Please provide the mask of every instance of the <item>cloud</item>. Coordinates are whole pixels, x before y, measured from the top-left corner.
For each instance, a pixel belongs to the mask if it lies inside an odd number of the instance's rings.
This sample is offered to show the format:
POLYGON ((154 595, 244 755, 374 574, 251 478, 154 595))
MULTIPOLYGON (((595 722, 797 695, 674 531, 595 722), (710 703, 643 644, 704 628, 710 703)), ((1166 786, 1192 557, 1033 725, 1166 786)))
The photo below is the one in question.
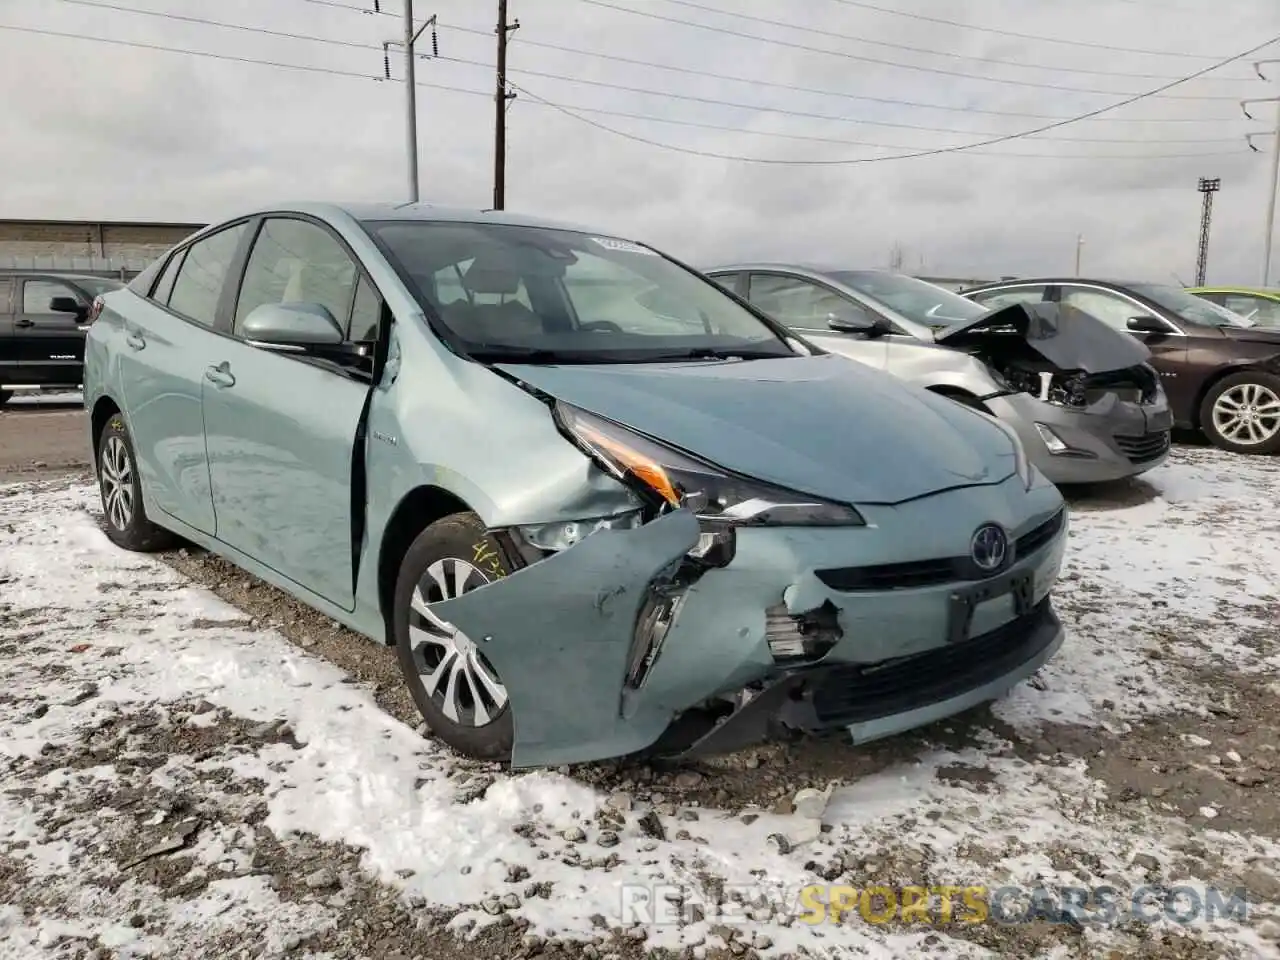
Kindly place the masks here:
MULTIPOLYGON (((1236 99, 1280 95, 1241 62, 1170 93, 1224 100, 1152 99, 1090 121, 976 152, 895 161, 819 166, 753 164, 700 157, 637 143, 582 123, 537 101, 550 100, 627 134, 690 150, 760 158, 872 158, 948 146, 1020 131, 1113 102, 1280 33, 1280 9, 1273 0, 1237 0, 1226 15, 1208 19, 1193 4, 1136 0, 875 1, 871 5, 919 15, 910 18, 833 0, 781 5, 760 0, 696 0, 720 15, 668 0, 607 0, 617 6, 765 37, 766 43, 569 0, 509 0, 522 25, 512 38, 509 76, 526 91, 509 110, 507 207, 645 238, 696 264, 747 256, 884 267, 894 244, 903 246, 907 264, 941 274, 985 276, 1070 269, 1081 233, 1087 271, 1165 280, 1193 273, 1199 215, 1198 177, 1219 176, 1209 278, 1223 282, 1257 279, 1268 158, 1246 150, 1243 134, 1268 127, 1242 118, 1236 99), (1162 56, 1053 43, 949 26, 919 16, 1118 48, 1183 51, 1186 56, 1162 56), (680 68, 668 70, 552 49, 547 44, 680 68), (680 124, 622 117, 592 110, 663 118, 680 124), (791 27, 771 27, 745 17, 786 21, 791 27)), ((402 84, 383 80, 382 43, 399 35, 401 20, 350 0, 351 11, 313 0, 226 0, 212 7, 165 0, 111 0, 171 16, 144 16, 62 0, 0 0, 0 23, 314 68, 308 71, 0 30, 0 83, 8 91, 5 136, 0 144, 6 210, 14 217, 210 220, 287 199, 399 199, 407 195, 402 84), (199 17, 257 28, 258 32, 212 27, 173 18, 199 17), (325 37, 319 44, 263 32, 325 37)), ((421 185, 424 198, 483 208, 492 201, 494 3, 417 0, 420 14, 438 13, 441 59, 418 62, 420 82, 419 98, 421 185)))

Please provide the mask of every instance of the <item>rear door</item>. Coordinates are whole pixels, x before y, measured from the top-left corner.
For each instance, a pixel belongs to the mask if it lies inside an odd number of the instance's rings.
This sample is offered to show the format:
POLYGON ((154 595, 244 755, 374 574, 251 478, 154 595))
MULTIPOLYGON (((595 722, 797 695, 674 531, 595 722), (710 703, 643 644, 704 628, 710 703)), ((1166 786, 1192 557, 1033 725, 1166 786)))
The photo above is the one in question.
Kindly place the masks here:
POLYGON ((308 218, 281 215, 265 217, 249 252, 227 329, 204 353, 203 415, 218 539, 344 610, 354 609, 356 527, 364 518, 353 509, 353 477, 363 457, 363 418, 372 380, 366 369, 252 343, 241 336, 242 321, 258 306, 285 302, 323 305, 343 325, 351 342, 367 345, 377 335, 383 300, 343 241, 326 225, 308 218))
POLYGON ((883 370, 888 368, 888 344, 883 336, 871 338, 861 334, 840 332, 832 327, 832 322, 847 319, 870 321, 874 316, 868 308, 815 281, 786 273, 767 271, 754 271, 749 274, 746 296, 752 304, 788 328, 825 349, 883 370))
POLYGON ((81 328, 90 306, 83 293, 67 282, 52 276, 33 276, 20 279, 14 296, 15 308, 14 327, 18 361, 23 379, 29 383, 56 386, 77 386, 81 383, 84 349, 84 333, 81 328))

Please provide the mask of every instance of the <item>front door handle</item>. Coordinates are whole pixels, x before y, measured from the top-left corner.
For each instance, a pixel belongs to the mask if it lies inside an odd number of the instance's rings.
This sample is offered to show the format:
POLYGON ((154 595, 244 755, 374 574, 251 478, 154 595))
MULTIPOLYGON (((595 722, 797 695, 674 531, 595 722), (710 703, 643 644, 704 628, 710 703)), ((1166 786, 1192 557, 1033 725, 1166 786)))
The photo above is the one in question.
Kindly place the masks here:
POLYGON ((146 345, 145 339, 138 333, 130 331, 126 335, 126 342, 129 347, 136 351, 144 349, 146 345))
POLYGON ((35 326, 35 322, 28 319, 23 318, 15 321, 14 326, 18 328, 27 328, 35 326))
POLYGON ((219 387, 230 387, 234 385, 236 381, 234 376, 231 372, 229 362, 224 361, 220 364, 215 366, 209 366, 205 372, 205 378, 219 387))

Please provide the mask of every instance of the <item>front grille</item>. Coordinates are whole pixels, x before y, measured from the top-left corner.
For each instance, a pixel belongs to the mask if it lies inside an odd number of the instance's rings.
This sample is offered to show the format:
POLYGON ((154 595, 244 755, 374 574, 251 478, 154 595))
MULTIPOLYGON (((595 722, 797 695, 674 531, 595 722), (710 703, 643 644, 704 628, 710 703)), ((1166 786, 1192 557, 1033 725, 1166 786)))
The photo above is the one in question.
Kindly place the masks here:
MULTIPOLYGON (((814 573, 822 583, 831 589, 843 592, 869 592, 928 587, 960 581, 980 580, 999 575, 1003 570, 985 574, 978 570, 969 557, 957 557, 858 567, 834 568, 818 570, 814 573)), ((1061 531, 1065 518, 1065 508, 1051 518, 1017 539, 1014 546, 1014 560, 1028 556, 1048 544, 1061 531)))
POLYGON ((1027 556, 1046 546, 1062 529, 1066 515, 1065 507, 1051 518, 1017 539, 1015 543, 1016 556, 1019 558, 1027 556))
POLYGON ((971 640, 880 663, 836 667, 826 674, 812 692, 812 706, 822 726, 848 725, 892 715, 954 697, 1001 677, 1036 655, 1049 640, 1037 631, 1051 621, 1052 611, 1047 597, 1025 616, 971 640))
POLYGON ((1171 432, 1166 430, 1154 432, 1139 436, 1127 435, 1116 435, 1114 438, 1118 447, 1133 463, 1143 463, 1156 459, 1163 455, 1170 449, 1171 441, 1171 432))

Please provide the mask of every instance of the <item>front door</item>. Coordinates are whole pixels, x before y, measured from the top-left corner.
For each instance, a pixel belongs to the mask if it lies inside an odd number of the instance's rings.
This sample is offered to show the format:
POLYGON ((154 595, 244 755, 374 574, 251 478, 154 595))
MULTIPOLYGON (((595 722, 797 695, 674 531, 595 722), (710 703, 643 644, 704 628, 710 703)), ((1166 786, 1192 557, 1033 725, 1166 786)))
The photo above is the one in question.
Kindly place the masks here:
POLYGON ((203 533, 214 534, 215 522, 205 444, 201 398, 206 354, 220 337, 213 330, 226 278, 248 225, 243 223, 222 229, 173 254, 144 303, 122 320, 120 364, 130 431, 149 504, 203 533))
POLYGON ((352 486, 370 381, 366 373, 298 352, 284 352, 249 342, 239 335, 242 322, 255 308, 266 304, 301 303, 323 306, 359 342, 368 340, 371 317, 379 315, 382 302, 344 244, 326 227, 304 218, 270 217, 264 220, 248 257, 228 332, 205 354, 203 413, 218 539, 344 610, 354 609, 354 522, 352 486))
POLYGON ((870 337, 860 333, 842 332, 832 325, 844 319, 868 323, 874 318, 867 308, 823 285, 804 278, 781 273, 751 272, 748 281, 747 297, 752 304, 784 325, 822 348, 883 370, 888 368, 888 344, 884 336, 870 337))
POLYGON ((81 383, 84 349, 84 334, 81 328, 89 306, 80 292, 63 282, 53 278, 34 277, 19 280, 14 300, 16 305, 14 320, 15 344, 24 382, 43 385, 77 386, 81 383))

